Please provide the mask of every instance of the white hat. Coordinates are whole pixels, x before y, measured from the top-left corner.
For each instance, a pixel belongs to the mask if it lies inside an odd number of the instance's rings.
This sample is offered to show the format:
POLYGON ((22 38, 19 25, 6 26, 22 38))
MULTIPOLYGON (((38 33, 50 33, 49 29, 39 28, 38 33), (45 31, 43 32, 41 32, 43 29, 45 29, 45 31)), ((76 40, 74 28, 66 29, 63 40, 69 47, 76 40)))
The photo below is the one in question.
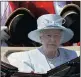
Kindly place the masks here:
POLYGON ((62 23, 63 19, 60 15, 54 14, 46 14, 41 16, 37 19, 37 23, 38 27, 37 26, 38 29, 30 32, 28 35, 28 37, 32 40, 36 42, 41 43, 40 36, 40 32, 41 30, 52 29, 59 29, 63 30, 62 33, 63 31, 61 40, 60 44, 64 43, 68 41, 72 38, 74 34, 72 30, 64 27, 63 25, 62 27, 62 23))

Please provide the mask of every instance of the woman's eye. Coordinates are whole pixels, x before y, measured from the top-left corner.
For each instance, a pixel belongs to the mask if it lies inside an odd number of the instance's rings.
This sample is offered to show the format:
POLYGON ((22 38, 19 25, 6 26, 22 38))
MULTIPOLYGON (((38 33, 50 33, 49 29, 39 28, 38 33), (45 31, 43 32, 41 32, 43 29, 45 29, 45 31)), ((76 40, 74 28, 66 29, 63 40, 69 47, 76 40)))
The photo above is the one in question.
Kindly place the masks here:
POLYGON ((49 37, 51 37, 51 35, 46 35, 49 37))

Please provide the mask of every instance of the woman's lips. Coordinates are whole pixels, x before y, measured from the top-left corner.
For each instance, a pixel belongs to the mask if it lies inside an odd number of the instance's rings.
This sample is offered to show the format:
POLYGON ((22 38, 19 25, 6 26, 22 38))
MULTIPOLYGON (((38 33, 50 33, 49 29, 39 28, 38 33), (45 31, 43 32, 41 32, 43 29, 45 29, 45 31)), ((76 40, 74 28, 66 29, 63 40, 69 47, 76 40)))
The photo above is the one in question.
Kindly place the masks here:
POLYGON ((48 44, 48 46, 56 46, 58 45, 52 44, 48 44))

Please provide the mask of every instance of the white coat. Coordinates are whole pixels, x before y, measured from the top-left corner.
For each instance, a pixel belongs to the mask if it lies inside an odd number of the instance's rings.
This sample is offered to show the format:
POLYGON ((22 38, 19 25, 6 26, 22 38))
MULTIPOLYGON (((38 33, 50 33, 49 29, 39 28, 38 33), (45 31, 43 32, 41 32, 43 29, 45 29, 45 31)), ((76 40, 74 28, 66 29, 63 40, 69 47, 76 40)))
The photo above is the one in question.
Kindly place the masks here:
POLYGON ((47 73, 48 70, 49 72, 49 70, 58 66, 62 64, 75 58, 80 55, 75 52, 75 51, 62 48, 59 48, 60 54, 59 56, 53 59, 50 59, 46 58, 44 54, 40 52, 42 51, 39 50, 41 47, 30 51, 19 52, 13 53, 8 57, 8 59, 11 65, 13 65, 17 67, 18 67, 18 68, 20 72, 24 72, 29 73, 33 71, 33 72, 42 74, 43 73, 47 73))

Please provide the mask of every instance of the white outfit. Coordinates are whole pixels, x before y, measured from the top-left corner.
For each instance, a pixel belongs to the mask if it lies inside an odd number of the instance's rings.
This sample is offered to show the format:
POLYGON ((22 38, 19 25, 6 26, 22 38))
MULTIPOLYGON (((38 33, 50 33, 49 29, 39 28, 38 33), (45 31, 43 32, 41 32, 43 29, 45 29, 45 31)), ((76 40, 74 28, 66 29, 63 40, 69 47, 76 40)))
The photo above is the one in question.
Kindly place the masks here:
POLYGON ((7 27, 5 26, 1 26, 1 35, 0 39, 1 41, 0 46, 8 47, 8 40, 10 37, 7 32, 6 33, 7 27))
POLYGON ((58 57, 51 59, 46 58, 42 52, 40 51, 41 47, 30 51, 19 52, 13 53, 8 57, 8 59, 10 63, 11 64, 17 67, 18 67, 18 68, 20 72, 24 72, 28 73, 32 71, 34 71, 36 73, 41 73, 39 74, 43 73, 47 73, 47 71, 51 70, 51 69, 56 67, 62 64, 75 58, 80 55, 75 52, 75 51, 62 48, 59 48, 60 55, 58 57))

